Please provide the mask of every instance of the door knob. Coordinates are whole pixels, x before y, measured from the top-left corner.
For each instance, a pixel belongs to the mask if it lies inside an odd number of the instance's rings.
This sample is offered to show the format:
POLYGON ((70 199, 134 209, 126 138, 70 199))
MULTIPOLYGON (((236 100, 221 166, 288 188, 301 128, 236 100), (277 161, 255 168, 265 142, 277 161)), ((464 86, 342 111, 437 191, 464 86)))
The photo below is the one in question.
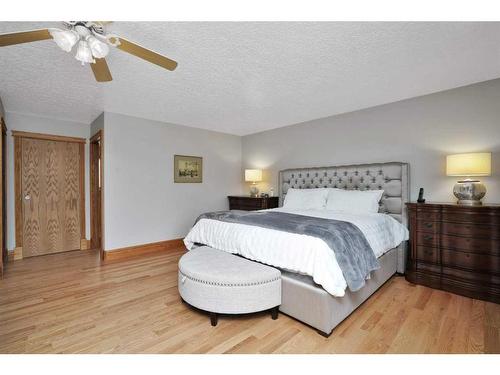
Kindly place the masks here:
POLYGON ((31 198, 29 194, 28 194, 27 195, 26 194, 24 198, 26 199, 24 200, 30 200, 31 198))

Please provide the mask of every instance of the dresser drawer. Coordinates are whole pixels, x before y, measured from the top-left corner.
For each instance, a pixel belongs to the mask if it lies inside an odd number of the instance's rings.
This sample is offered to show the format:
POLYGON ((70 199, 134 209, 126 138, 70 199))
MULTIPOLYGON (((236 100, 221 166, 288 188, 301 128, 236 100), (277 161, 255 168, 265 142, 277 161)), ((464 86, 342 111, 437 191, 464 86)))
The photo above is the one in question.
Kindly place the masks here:
POLYGON ((479 284, 486 286, 493 284, 500 285, 500 275, 494 275, 490 273, 485 273, 475 272, 468 270, 461 269, 444 266, 442 268, 442 274, 447 277, 452 277, 461 280, 465 280, 469 282, 476 282, 479 284))
POLYGON ((442 212, 442 220, 445 222, 451 222, 464 223, 479 224, 500 225, 500 216, 494 215, 475 213, 464 214, 459 212, 442 212))
POLYGON ((500 256, 500 242, 499 240, 464 237, 443 235, 441 237, 441 245, 443 248, 454 249, 470 252, 478 253, 489 254, 500 256))
POLYGON ((419 262, 432 263, 436 264, 440 262, 439 255, 439 249, 431 247, 419 246, 417 246, 417 258, 419 262))
POLYGON ((417 220, 437 221, 441 220, 440 219, 440 213, 439 211, 425 210, 417 210, 417 220))
POLYGON ((500 273, 500 257, 478 254, 469 253, 453 250, 441 249, 441 260, 443 266, 464 268, 475 272, 500 273))
POLYGON ((439 231, 440 223, 438 222, 426 220, 417 220, 417 231, 423 232, 434 233, 438 233, 439 231))
POLYGON ((439 245, 439 234, 433 234, 425 232, 417 232, 416 237, 416 244, 417 246, 436 247, 439 245))
POLYGON ((500 226, 480 225, 473 224, 469 223, 457 223, 445 222, 441 224, 441 233, 447 235, 471 236, 478 237, 487 237, 496 239, 500 239, 500 226))
POLYGON ((417 261, 416 263, 416 267, 418 271, 422 271, 429 272, 437 274, 440 274, 441 272, 441 267, 439 264, 429 263, 428 263, 417 261))

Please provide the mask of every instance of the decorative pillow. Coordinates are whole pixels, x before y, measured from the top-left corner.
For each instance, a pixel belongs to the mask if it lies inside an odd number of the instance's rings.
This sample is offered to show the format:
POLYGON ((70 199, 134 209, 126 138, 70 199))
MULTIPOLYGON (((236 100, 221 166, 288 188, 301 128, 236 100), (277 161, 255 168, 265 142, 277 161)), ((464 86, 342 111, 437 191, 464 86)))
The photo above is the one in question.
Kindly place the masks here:
POLYGON ((284 202, 283 207, 293 209, 324 209, 325 207, 328 193, 328 189, 324 188, 308 189, 294 189, 290 188, 287 192, 284 202))
POLYGON ((377 213, 379 210, 379 203, 385 190, 355 190, 333 189, 329 189, 327 199, 326 209, 329 210, 344 212, 363 213, 377 213))

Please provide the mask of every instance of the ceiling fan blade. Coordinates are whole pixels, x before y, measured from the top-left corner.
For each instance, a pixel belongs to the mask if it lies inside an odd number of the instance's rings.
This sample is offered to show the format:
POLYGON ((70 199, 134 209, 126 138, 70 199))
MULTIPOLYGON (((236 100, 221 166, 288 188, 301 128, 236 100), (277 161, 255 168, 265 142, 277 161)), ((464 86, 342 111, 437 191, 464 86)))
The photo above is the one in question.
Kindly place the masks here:
POLYGON ((21 32, 2 34, 0 34, 0 47, 18 44, 27 43, 31 42, 44 40, 53 38, 52 37, 47 29, 39 29, 37 30, 25 31, 21 32))
POLYGON ((103 58, 99 59, 95 58, 95 63, 90 64, 95 77, 96 81, 101 82, 108 82, 112 80, 112 77, 109 69, 105 59, 103 58))
POLYGON ((116 47, 122 50, 136 56, 150 62, 160 66, 168 70, 173 71, 177 66, 177 62, 155 52, 120 37, 118 37, 120 44, 116 47))

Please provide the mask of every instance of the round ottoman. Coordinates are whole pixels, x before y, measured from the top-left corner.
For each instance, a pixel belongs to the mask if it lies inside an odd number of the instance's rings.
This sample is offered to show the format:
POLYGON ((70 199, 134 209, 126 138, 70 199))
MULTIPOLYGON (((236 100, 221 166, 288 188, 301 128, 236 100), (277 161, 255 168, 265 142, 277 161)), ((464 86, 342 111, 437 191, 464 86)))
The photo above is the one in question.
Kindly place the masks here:
POLYGON ((178 285, 180 295, 185 302, 199 309, 210 312, 212 326, 217 324, 217 314, 237 314, 250 313, 267 310, 271 310, 273 319, 277 318, 278 308, 281 303, 281 272, 277 269, 219 250, 214 249, 206 246, 202 246, 192 250, 183 255, 179 262, 178 285))

